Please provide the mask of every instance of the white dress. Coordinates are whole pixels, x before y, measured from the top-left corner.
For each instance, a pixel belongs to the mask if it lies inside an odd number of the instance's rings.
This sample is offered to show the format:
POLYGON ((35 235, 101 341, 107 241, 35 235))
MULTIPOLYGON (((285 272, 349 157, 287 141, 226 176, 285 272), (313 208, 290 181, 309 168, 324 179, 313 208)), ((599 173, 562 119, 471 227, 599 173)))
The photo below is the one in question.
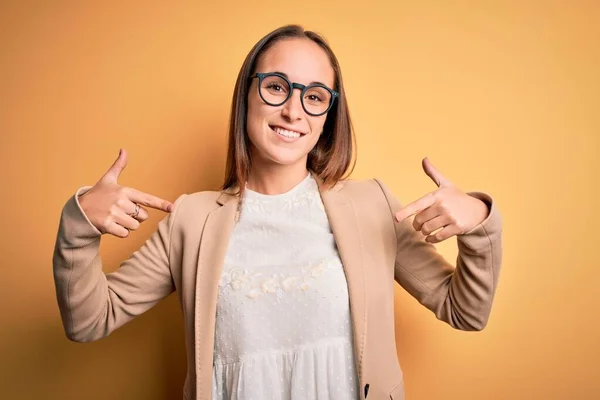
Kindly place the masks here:
POLYGON ((279 195, 264 195, 247 189, 242 203, 240 217, 232 233, 219 286, 216 321, 212 393, 214 400, 278 400, 315 399, 357 400, 359 396, 352 342, 352 334, 347 285, 343 269, 315 180, 310 175, 290 191, 279 195))

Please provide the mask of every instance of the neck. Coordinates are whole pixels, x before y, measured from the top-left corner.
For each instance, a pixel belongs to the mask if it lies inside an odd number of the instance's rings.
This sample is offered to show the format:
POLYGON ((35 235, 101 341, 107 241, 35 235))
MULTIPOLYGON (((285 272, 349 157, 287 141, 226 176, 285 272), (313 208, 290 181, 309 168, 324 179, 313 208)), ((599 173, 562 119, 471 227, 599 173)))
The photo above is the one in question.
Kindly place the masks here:
POLYGON ((298 164, 294 165, 253 165, 252 169, 249 175, 246 187, 251 190, 262 194, 271 195, 275 195, 285 193, 292 189, 308 176, 308 171, 305 164, 298 164))

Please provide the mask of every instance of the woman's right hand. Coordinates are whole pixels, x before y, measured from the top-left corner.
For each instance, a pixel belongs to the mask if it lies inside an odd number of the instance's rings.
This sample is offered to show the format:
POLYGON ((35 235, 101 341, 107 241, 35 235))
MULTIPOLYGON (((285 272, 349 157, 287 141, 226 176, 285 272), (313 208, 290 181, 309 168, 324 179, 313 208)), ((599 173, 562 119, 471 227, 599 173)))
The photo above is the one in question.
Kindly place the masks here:
POLYGON ((149 207, 171 213, 173 207, 172 203, 152 195, 144 193, 132 188, 122 186, 117 183, 118 178, 127 164, 127 152, 121 149, 118 158, 110 168, 92 188, 78 198, 81 207, 92 224, 103 234, 108 233, 121 238, 128 237, 130 232, 139 228, 140 224, 148 218, 148 212, 143 206, 149 207))

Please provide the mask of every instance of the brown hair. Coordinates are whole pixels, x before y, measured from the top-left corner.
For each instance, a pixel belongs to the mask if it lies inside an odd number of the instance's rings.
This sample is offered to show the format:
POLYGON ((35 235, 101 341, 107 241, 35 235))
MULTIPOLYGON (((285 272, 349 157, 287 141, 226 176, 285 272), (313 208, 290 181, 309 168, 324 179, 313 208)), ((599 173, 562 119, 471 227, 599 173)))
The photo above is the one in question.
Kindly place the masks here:
POLYGON ((257 42, 246 57, 238 75, 233 95, 229 127, 229 140, 226 167, 225 180, 222 189, 238 186, 239 190, 242 195, 251 167, 248 138, 246 131, 247 107, 247 100, 250 86, 249 77, 253 73, 258 59, 270 48, 280 40, 293 38, 306 38, 318 44, 328 55, 335 75, 334 88, 340 95, 336 102, 327 115, 323 132, 314 148, 308 154, 307 167, 325 187, 331 187, 351 173, 355 164, 354 152, 356 144, 343 85, 340 66, 335 55, 323 37, 313 31, 306 31, 299 25, 287 25, 272 31, 257 42))

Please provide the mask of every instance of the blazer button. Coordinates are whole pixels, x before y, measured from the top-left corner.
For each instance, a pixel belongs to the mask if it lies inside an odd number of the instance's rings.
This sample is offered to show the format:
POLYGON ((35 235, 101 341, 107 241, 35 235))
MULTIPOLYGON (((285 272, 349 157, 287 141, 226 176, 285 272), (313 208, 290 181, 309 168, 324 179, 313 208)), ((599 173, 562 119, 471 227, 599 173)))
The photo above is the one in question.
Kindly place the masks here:
POLYGON ((367 383, 364 388, 364 394, 366 400, 368 394, 370 385, 367 383))

